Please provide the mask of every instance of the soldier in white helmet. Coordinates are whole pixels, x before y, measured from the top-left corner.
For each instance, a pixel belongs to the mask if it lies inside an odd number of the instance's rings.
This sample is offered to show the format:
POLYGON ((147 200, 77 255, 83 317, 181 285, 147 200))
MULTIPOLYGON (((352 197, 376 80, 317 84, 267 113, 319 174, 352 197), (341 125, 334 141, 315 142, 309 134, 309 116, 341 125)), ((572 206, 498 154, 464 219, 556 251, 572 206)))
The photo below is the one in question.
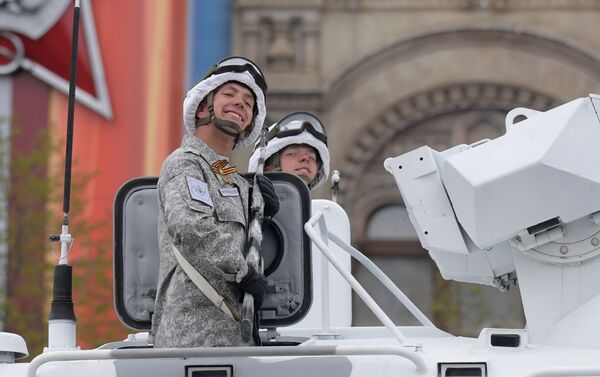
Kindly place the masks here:
MULTIPOLYGON (((228 166, 228 157, 234 148, 252 145, 260 133, 266 113, 265 98, 267 88, 262 74, 255 64, 244 58, 232 57, 223 60, 213 67, 204 78, 188 92, 183 104, 183 113, 186 135, 180 148, 174 151, 163 163, 158 184, 159 218, 158 223, 160 262, 157 294, 151 332, 154 347, 241 346, 255 344, 256 338, 245 344, 240 336, 239 317, 242 298, 245 292, 253 294, 257 309, 261 305, 267 284, 264 277, 247 264, 244 256, 248 223, 249 184, 232 166, 228 166)), ((262 178, 259 183, 265 204, 264 212, 267 217, 277 213, 279 204, 271 182, 262 178)))
MULTIPOLYGON (((327 146, 327 137, 323 125, 315 115, 304 111, 300 111, 287 114, 269 128, 265 153, 265 172, 277 171, 295 174, 302 178, 311 190, 317 187, 327 180, 329 173, 329 164, 330 158, 327 146)), ((260 149, 257 143, 249 161, 249 172, 256 172, 260 155, 260 149)))

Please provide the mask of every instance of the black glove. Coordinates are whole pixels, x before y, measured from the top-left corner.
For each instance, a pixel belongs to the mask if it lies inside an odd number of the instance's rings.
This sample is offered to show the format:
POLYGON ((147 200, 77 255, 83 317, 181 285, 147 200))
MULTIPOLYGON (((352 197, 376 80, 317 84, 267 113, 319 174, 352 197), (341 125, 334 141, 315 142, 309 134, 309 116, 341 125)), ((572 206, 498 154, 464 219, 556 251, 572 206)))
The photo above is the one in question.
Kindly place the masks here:
POLYGON ((264 275, 259 273, 250 265, 248 265, 248 271, 244 278, 243 277, 238 286, 242 291, 252 294, 254 300, 254 304, 255 312, 261 308, 264 298, 268 283, 264 275))
POLYGON ((258 186, 259 186, 264 202, 264 209, 263 213, 265 217, 271 217, 275 215, 279 210, 279 200, 274 188, 273 184, 269 178, 263 175, 257 175, 256 177, 258 186))

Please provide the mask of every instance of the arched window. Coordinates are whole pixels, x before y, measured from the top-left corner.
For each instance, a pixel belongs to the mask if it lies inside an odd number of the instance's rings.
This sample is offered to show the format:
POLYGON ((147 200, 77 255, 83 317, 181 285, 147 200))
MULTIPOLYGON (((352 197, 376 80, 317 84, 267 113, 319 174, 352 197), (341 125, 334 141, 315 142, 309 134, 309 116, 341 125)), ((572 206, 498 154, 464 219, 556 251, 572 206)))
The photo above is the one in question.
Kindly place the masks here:
POLYGON ((410 221, 407 209, 401 205, 389 205, 376 210, 371 216, 367 225, 366 235, 368 239, 379 240, 417 241, 417 234, 410 221))
POLYGON ((380 207, 372 212, 367 221, 364 235, 364 239, 360 241, 361 248, 370 255, 419 256, 426 257, 426 252, 421 246, 418 239, 417 234, 409 218, 408 212, 403 204, 390 204, 380 207))
MULTIPOLYGON (((522 327, 523 317, 518 290, 515 286, 509 293, 502 293, 493 287, 443 280, 436 266, 420 243, 416 232, 410 221, 406 207, 400 204, 388 204, 378 208, 371 213, 365 226, 364 238, 360 243, 360 247, 379 268, 431 319, 443 329, 472 336, 476 335, 469 332, 472 323, 479 327, 500 324, 515 327, 522 327)), ((362 266, 355 264, 353 273, 371 294, 376 301, 397 325, 414 325, 419 324, 407 310, 394 299, 388 291, 380 287, 379 282, 362 266)), ((379 322, 360 300, 354 300, 353 325, 375 325, 379 322)))

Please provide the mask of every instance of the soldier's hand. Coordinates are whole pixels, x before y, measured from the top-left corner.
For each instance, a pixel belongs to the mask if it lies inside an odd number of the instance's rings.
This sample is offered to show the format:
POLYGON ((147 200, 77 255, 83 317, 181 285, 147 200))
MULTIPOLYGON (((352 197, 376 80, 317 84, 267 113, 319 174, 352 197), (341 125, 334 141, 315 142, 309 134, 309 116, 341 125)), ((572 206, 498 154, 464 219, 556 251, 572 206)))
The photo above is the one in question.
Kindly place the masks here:
POLYGON ((238 285, 240 289, 253 295, 254 299, 254 303, 255 311, 260 309, 264 300, 265 293, 267 288, 267 281, 264 275, 259 273, 250 265, 248 265, 248 272, 238 285))
POLYGON ((257 183, 260 188, 261 192, 264 202, 264 209, 263 213, 265 217, 271 217, 275 215, 279 210, 279 200, 274 188, 273 184, 269 178, 263 175, 257 175, 257 183))

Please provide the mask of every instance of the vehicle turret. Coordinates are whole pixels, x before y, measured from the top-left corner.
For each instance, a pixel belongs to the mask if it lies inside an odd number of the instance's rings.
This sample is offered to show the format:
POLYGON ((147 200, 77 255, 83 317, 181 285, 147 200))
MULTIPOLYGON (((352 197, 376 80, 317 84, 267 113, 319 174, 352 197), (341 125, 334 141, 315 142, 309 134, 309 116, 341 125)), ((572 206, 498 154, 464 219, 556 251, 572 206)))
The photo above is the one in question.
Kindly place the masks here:
POLYGON ((594 319, 600 308, 600 287, 596 282, 600 269, 600 174, 598 170, 600 159, 596 145, 600 137, 600 96, 589 95, 545 112, 517 108, 507 114, 505 135, 492 140, 485 140, 469 145, 460 145, 441 152, 424 147, 385 161, 385 168, 394 175, 422 245, 429 251, 446 279, 494 285, 505 290, 518 280, 531 343, 559 346, 599 348, 600 327, 594 319), (525 119, 515 124, 517 118, 525 119))

